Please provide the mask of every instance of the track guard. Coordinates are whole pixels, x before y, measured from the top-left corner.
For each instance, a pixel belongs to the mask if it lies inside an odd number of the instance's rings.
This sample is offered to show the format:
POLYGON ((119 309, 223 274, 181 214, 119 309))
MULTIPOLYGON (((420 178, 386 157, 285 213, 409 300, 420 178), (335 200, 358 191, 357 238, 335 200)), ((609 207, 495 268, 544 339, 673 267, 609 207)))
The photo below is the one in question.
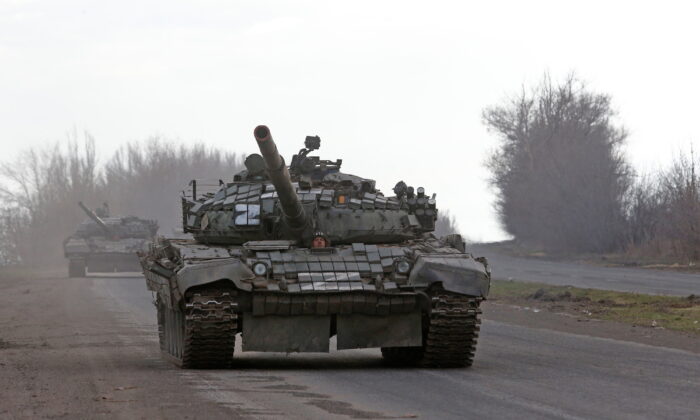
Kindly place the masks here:
POLYGON ((408 285, 419 287, 426 287, 439 283, 445 291, 457 293, 465 295, 485 298, 488 294, 490 286, 490 275, 484 264, 475 260, 468 254, 454 254, 450 255, 440 254, 424 254, 419 256, 411 273, 408 280, 408 285))

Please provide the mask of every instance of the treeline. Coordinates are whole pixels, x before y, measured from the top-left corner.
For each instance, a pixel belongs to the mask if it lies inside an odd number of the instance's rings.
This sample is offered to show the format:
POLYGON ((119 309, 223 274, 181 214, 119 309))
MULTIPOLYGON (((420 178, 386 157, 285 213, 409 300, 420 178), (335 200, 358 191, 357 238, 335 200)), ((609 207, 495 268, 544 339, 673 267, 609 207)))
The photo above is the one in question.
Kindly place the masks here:
POLYGON ((107 202, 114 215, 132 215, 159 220, 161 232, 167 233, 178 227, 181 219, 179 199, 180 192, 192 178, 217 180, 221 178, 229 181, 234 173, 242 169, 242 156, 210 148, 202 144, 180 145, 154 137, 144 142, 126 144, 102 164, 98 161, 94 140, 87 132, 81 140, 76 135, 47 149, 33 149, 23 153, 16 161, 0 163, 0 264, 17 263, 33 264, 54 263, 62 259, 62 241, 75 231, 78 224, 86 217, 78 207, 77 202, 82 201, 92 208, 107 202))
MULTIPOLYGON (((12 162, 0 163, 0 264, 22 263, 36 265, 57 263, 63 259, 62 243, 86 217, 76 204, 81 200, 90 207, 96 207, 107 201, 113 215, 131 215, 158 220, 161 234, 167 234, 181 227, 180 193, 192 179, 208 180, 211 187, 218 186, 218 179, 230 181, 234 173, 241 171, 244 156, 207 147, 202 144, 186 146, 155 138, 139 143, 126 144, 103 163, 98 162, 94 139, 87 132, 81 140, 75 134, 69 140, 41 150, 31 149, 12 162)), ((457 231, 455 218, 446 211, 441 210, 435 232, 441 236, 457 231)), ((207 186, 199 183, 200 192, 207 186)))
POLYGON ((435 225, 434 234, 439 237, 443 237, 449 234, 461 233, 457 225, 456 219, 450 211, 446 209, 439 209, 438 218, 435 225))
POLYGON ((592 91, 572 75, 560 83, 555 83, 546 75, 539 85, 518 95, 502 104, 483 110, 483 120, 487 127, 498 136, 500 143, 487 162, 491 175, 491 183, 497 191, 496 207, 503 226, 521 244, 554 252, 626 252, 645 256, 669 258, 688 262, 697 260, 700 243, 700 207, 695 154, 680 155, 670 167, 655 174, 640 177, 629 165, 622 150, 627 137, 626 131, 617 121, 610 96, 592 91))
POLYGON ((640 177, 631 189, 627 203, 628 228, 627 251, 634 256, 654 256, 663 259, 673 259, 686 263, 700 261, 700 180, 696 170, 700 164, 691 148, 690 153, 679 155, 668 168, 653 176, 640 177))

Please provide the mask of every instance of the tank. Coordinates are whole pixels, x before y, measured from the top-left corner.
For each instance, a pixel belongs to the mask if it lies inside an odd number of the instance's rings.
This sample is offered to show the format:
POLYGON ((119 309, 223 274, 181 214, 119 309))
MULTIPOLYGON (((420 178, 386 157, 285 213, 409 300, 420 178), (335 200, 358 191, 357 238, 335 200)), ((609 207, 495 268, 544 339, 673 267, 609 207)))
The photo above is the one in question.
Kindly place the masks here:
POLYGON ((479 331, 480 302, 488 296, 491 275, 486 259, 472 257, 459 234, 438 238, 432 234, 437 217, 436 196, 399 180, 389 197, 377 189, 374 180, 341 172, 342 160, 324 160, 309 154, 320 147, 320 137, 308 136, 303 147, 287 166, 266 126, 258 126, 253 133, 261 154, 251 154, 245 161, 246 169, 208 193, 198 192, 196 180, 182 196, 183 231, 190 233, 193 239, 158 238, 140 257, 148 288, 155 293, 161 351, 168 359, 185 368, 219 368, 233 366, 236 336, 240 335, 242 352, 328 352, 333 345, 337 350, 377 347, 388 364, 433 367, 464 367, 472 365, 479 331))
POLYGON ((69 277, 84 277, 88 272, 137 272, 141 270, 137 253, 146 249, 157 233, 158 225, 156 221, 143 219, 133 216, 111 217, 107 203, 93 211, 79 201, 78 206, 86 213, 87 219, 80 224, 75 233, 64 241, 64 254, 69 262, 69 277))

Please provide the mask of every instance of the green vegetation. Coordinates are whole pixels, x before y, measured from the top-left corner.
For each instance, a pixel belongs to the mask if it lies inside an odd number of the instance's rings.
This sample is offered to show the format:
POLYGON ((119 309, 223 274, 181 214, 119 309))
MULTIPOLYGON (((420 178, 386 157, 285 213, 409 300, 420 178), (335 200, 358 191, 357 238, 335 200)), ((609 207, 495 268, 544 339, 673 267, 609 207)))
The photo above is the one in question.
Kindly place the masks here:
POLYGON ((578 288, 571 286, 554 286, 538 283, 529 283, 497 280, 492 282, 490 301, 544 308, 553 311, 572 313, 592 318, 626 323, 636 325, 661 328, 692 333, 700 335, 700 296, 691 295, 686 297, 661 296, 578 288))

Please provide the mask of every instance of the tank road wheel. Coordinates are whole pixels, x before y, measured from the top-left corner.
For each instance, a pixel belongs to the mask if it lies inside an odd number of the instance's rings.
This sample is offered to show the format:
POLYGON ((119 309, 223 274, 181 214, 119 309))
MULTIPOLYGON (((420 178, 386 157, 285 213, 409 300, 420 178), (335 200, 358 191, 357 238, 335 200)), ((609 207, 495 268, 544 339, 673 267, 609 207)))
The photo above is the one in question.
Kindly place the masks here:
POLYGON ((235 344, 235 337, 238 327, 236 310, 235 291, 211 290, 205 289, 186 297, 185 310, 163 308, 164 332, 161 347, 168 358, 182 368, 223 368, 230 367, 232 363, 235 344))
POLYGON ((398 347, 382 348, 382 354, 386 361, 392 364, 403 365, 419 365, 425 367, 467 367, 472 365, 477 343, 480 322, 479 315, 481 311, 479 307, 481 298, 468 297, 443 291, 432 294, 432 306, 430 314, 425 315, 423 329, 423 347, 398 347))
POLYGON ((69 278, 73 278, 86 277, 86 263, 84 259, 69 259, 69 266, 68 270, 69 278))

